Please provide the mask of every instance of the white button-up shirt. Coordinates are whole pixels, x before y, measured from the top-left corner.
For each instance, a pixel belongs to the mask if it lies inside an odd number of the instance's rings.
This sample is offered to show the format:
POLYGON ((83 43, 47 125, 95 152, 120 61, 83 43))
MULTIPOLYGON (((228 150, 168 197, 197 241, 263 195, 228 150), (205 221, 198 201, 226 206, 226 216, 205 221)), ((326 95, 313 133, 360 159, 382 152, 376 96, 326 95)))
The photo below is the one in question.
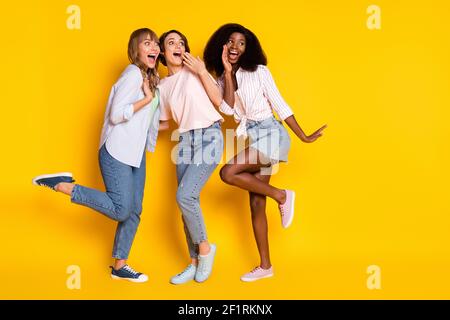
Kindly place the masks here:
POLYGON ((160 111, 158 107, 159 103, 159 93, 156 92, 155 97, 151 102, 135 113, 133 104, 145 97, 142 89, 143 79, 140 69, 135 64, 130 64, 123 72, 118 80, 113 86, 110 93, 104 119, 100 142, 100 147, 106 143, 106 148, 112 157, 125 164, 135 167, 139 167, 141 162, 143 153, 147 144, 148 151, 154 151, 157 135, 158 135, 160 111))
MULTIPOLYGON (((273 110, 275 110, 280 119, 284 120, 293 114, 292 110, 283 99, 278 89, 268 68, 263 65, 258 65, 257 70, 253 72, 244 70, 240 67, 236 73, 236 79, 239 87, 235 93, 235 105, 231 108, 224 100, 218 109, 225 114, 230 115, 234 115, 235 120, 240 123, 236 130, 237 136, 247 136, 246 131, 246 125, 247 119, 257 121, 261 121, 273 116, 273 110)), ((224 74, 218 79, 218 83, 223 92, 224 85, 224 74)))

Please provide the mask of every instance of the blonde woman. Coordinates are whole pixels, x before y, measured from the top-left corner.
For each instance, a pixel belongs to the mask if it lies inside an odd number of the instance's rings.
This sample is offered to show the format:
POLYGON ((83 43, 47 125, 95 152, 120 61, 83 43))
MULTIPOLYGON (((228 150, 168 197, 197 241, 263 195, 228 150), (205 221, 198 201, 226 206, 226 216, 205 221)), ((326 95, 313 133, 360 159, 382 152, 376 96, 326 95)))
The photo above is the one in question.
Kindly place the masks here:
POLYGON ((105 113, 99 148, 99 165, 107 192, 98 191, 81 185, 75 184, 71 173, 61 173, 41 175, 33 179, 33 184, 48 187, 56 191, 70 196, 72 202, 78 204, 89 207, 118 222, 113 249, 114 266, 111 266, 111 278, 137 282, 144 282, 148 280, 148 276, 135 270, 126 263, 140 221, 146 172, 146 163, 145 150, 154 151, 159 127, 159 99, 156 88, 159 81, 157 72, 158 58, 160 51, 158 37, 151 29, 143 28, 134 31, 131 35, 128 44, 128 56, 131 63, 126 68, 112 88, 105 113))

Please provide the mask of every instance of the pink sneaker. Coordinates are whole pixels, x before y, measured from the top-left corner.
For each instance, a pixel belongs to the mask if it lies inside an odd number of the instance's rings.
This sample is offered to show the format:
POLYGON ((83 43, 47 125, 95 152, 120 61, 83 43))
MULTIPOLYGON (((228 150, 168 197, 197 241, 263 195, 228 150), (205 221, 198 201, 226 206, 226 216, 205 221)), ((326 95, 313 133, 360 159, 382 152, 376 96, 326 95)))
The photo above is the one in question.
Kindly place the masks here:
POLYGON ((293 220, 294 214, 294 210, 295 192, 290 190, 285 190, 286 194, 286 200, 284 204, 280 204, 279 207, 280 213, 281 215, 282 225, 284 228, 288 228, 291 224, 293 220))
POLYGON ((273 275, 273 268, 271 267, 268 269, 263 269, 259 266, 258 266, 248 273, 244 274, 240 279, 245 282, 250 282, 258 280, 265 278, 272 277, 273 275))

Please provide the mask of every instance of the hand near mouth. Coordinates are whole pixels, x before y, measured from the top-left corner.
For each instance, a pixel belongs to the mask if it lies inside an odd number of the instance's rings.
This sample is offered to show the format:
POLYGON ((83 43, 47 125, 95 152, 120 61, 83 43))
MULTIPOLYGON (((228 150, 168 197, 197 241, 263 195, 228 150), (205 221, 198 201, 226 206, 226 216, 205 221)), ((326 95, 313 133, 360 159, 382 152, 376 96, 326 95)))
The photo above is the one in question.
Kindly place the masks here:
POLYGON ((205 64, 201 59, 200 57, 193 57, 190 53, 186 52, 185 52, 183 56, 183 62, 186 67, 188 67, 189 70, 198 75, 200 75, 206 72, 207 72, 205 64))
POLYGON ((227 73, 231 73, 232 71, 232 66, 228 59, 228 47, 225 45, 223 45, 222 60, 224 68, 224 71, 227 73))

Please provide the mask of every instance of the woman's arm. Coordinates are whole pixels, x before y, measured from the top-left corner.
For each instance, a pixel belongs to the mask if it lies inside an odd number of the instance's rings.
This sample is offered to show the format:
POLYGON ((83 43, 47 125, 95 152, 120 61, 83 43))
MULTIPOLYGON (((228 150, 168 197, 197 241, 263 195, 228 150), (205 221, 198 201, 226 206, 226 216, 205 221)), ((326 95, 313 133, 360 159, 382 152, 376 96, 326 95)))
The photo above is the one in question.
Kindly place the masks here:
POLYGON ((322 132, 327 126, 328 125, 324 125, 309 136, 306 135, 296 120, 294 115, 290 116, 284 120, 286 123, 295 134, 299 137, 301 141, 308 143, 314 142, 317 139, 321 136, 322 136, 322 132))
POLYGON ((136 72, 128 72, 123 78, 118 81, 117 87, 112 98, 112 103, 110 115, 110 121, 115 125, 130 120, 135 112, 139 111, 153 99, 153 96, 148 86, 148 82, 144 81, 141 85, 142 77, 137 69, 136 72), (145 97, 133 103, 133 99, 138 96, 138 94, 142 87, 144 91, 145 97))
POLYGON ((276 111, 280 118, 283 119, 293 132, 304 142, 309 143, 313 142, 322 135, 322 131, 328 126, 326 125, 323 126, 310 135, 306 135, 296 120, 294 115, 291 109, 284 100, 281 95, 276 85, 270 72, 266 66, 260 66, 259 72, 261 72, 265 93, 271 104, 276 111))
POLYGON ((142 88, 144 92, 144 98, 140 100, 133 104, 134 112, 137 112, 152 101, 154 97, 149 85, 149 79, 144 79, 143 81, 142 88))
MULTIPOLYGON (((221 104, 219 107, 219 111, 227 115, 234 115, 235 111, 234 106, 231 107, 227 102, 225 99, 223 99, 221 104)), ((225 86, 224 81, 224 76, 221 77, 217 79, 217 81, 218 84, 222 94, 224 94, 225 89, 224 86, 225 86)))
POLYGON ((234 94, 236 90, 234 82, 234 76, 232 72, 232 65, 229 63, 227 55, 228 55, 228 49, 226 45, 224 45, 223 48, 222 56, 222 60, 224 68, 224 88, 223 99, 227 104, 233 108, 235 103, 235 98, 234 94))
POLYGON ((220 89, 217 84, 207 70, 203 61, 199 57, 195 58, 190 54, 186 52, 183 57, 183 61, 186 66, 194 73, 199 77, 208 96, 211 101, 215 107, 219 107, 222 102, 222 95, 220 89))

